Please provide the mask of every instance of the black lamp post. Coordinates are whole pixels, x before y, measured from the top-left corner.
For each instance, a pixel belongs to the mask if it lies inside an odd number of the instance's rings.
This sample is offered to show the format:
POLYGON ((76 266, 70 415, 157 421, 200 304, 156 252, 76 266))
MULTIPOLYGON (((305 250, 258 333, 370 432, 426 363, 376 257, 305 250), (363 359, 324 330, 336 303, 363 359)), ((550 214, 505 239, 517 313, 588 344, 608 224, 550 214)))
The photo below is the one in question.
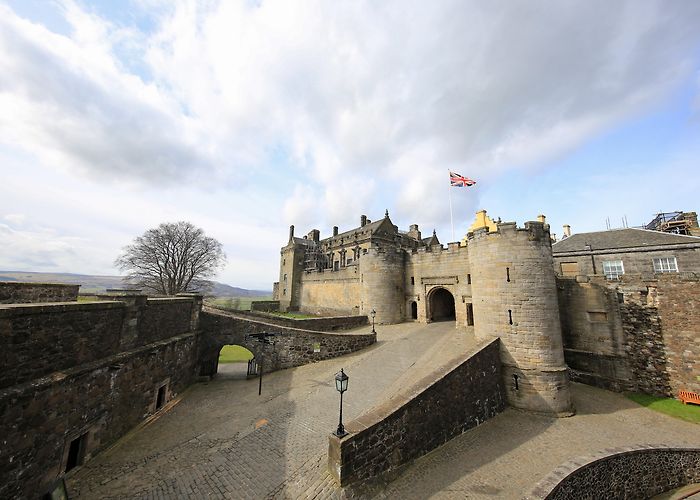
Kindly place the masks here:
POLYGON ((335 379, 336 389, 340 394, 340 403, 339 422, 338 427, 335 434, 338 438, 347 435, 342 422, 342 409, 343 393, 347 390, 349 377, 344 373, 342 368, 341 371, 335 375, 335 379))
POLYGON ((376 312, 373 308, 370 312, 370 315, 372 319, 372 333, 376 333, 375 328, 375 320, 376 312))

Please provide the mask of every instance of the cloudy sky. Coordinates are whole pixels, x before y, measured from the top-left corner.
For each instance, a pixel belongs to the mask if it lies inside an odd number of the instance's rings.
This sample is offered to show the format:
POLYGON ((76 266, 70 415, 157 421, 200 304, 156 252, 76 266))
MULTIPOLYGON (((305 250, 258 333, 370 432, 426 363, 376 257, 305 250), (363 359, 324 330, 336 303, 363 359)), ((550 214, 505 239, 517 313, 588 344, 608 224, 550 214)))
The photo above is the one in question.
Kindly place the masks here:
POLYGON ((417 222, 425 233, 436 228, 443 243, 451 240, 449 194, 452 199, 456 239, 461 238, 478 208, 519 224, 544 212, 556 234, 566 222, 577 232, 605 229, 607 217, 614 226, 644 224, 658 211, 700 210, 700 1, 652 1, 342 1, 0 0, 0 269, 117 275, 113 262, 122 247, 145 230, 166 221, 189 220, 223 243, 229 260, 218 281, 248 288, 269 289, 277 277, 279 249, 286 241, 289 224, 295 224, 298 235, 317 227, 325 237, 336 224, 343 231, 358 225, 361 213, 375 220, 387 210, 402 230, 417 222), (448 190, 448 168, 477 180, 475 188, 448 190))

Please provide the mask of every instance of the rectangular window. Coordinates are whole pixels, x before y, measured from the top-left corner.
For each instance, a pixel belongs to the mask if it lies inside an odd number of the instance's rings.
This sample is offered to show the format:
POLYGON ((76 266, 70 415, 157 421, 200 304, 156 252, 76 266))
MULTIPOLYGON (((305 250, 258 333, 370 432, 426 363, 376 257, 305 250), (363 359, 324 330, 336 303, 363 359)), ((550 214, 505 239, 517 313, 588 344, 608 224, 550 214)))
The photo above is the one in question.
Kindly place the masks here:
POLYGON ((68 452, 65 471, 65 473, 76 467, 82 465, 85 455, 87 439, 88 434, 84 433, 75 439, 71 441, 68 452))
POLYGON ((614 261, 603 261, 603 272, 607 279, 618 279, 624 272, 623 264, 622 260, 618 260, 614 261))
POLYGON ((283 280, 286 284, 287 280, 287 274, 284 274, 283 280))
POLYGON ((160 409, 164 405, 166 397, 166 385, 162 385, 164 386, 159 387, 157 394, 156 403, 156 410, 160 409))
POLYGON ((287 290, 285 287, 283 290, 283 296, 286 296, 287 292, 287 290))
POLYGON ((675 257, 662 257, 660 258, 653 258, 653 264, 654 272, 660 273, 669 272, 678 272, 677 263, 675 257))
POLYGON ((415 283, 415 281, 414 277, 410 277, 411 286, 412 285, 416 284, 415 283))

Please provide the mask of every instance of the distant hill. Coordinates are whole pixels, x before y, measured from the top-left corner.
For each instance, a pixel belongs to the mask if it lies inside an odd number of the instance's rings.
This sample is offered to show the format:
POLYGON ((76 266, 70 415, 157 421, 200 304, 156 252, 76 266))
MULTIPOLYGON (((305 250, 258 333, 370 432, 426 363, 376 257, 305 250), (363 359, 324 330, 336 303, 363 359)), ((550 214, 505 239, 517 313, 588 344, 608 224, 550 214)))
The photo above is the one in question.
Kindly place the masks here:
MULTIPOLYGON (((50 283, 81 284, 80 293, 98 293, 103 292, 108 288, 122 288, 124 285, 121 277, 117 276, 82 275, 83 274, 61 273, 26 272, 15 271, 0 271, 0 281, 28 282, 39 283, 50 283)), ((224 283, 214 282, 214 287, 208 294, 220 297, 255 297, 272 296, 272 291, 250 290, 231 286, 224 283)))

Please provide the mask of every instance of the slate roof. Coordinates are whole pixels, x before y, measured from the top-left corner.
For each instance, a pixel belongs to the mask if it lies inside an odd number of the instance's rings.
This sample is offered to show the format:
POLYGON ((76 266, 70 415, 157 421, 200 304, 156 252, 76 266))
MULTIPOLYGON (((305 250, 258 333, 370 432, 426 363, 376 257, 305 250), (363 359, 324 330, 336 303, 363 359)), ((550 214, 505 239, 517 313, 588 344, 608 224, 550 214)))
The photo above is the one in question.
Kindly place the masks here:
POLYGON ((578 233, 552 244, 552 250, 554 254, 566 252, 588 251, 586 245, 590 245, 592 250, 615 250, 629 248, 649 247, 669 245, 690 244, 700 244, 700 237, 680 235, 650 230, 631 228, 585 233, 578 233))

